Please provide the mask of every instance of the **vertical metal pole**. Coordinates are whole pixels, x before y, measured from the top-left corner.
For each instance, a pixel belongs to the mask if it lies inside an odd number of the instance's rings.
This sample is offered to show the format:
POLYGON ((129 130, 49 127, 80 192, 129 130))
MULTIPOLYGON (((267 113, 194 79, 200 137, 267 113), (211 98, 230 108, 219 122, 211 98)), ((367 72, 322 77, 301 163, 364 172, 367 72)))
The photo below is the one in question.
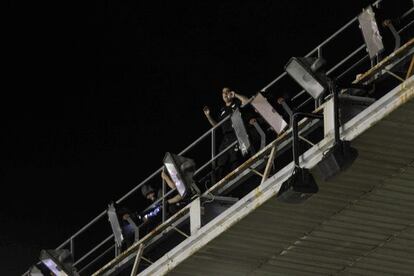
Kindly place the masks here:
POLYGON ((166 188, 166 183, 163 179, 162 182, 162 221, 163 223, 166 219, 166 204, 165 200, 166 188))
POLYGON ((201 202, 199 197, 197 198, 191 202, 190 209, 190 231, 191 235, 195 234, 201 227, 201 202))
POLYGON ((215 156, 215 129, 212 129, 211 132, 211 158, 213 159, 215 156))
POLYGON ((410 63, 409 68, 407 71, 406 78, 407 79, 411 76, 413 71, 414 65, 414 56, 413 56, 410 63))
POLYGON ((266 165, 265 170, 263 174, 262 180, 261 183, 264 183, 267 179, 270 173, 270 172, 273 162, 276 152, 276 145, 272 147, 271 152, 268 158, 269 158, 266 165))
POLYGON ((74 260, 75 257, 74 246, 74 241, 73 236, 70 240, 70 251, 74 260))
POLYGON ((211 181, 212 181, 211 185, 214 185, 215 181, 215 173, 216 165, 214 160, 213 160, 216 154, 216 144, 215 133, 215 129, 214 127, 211 131, 211 160, 212 168, 211 181))
POLYGON ((132 276, 136 276, 137 275, 139 266, 143 251, 144 248, 142 243, 141 243, 138 249, 137 253, 133 266, 132 270, 130 275, 132 276))
MULTIPOLYGON (((324 96, 319 97, 319 98, 314 100, 314 108, 316 109, 321 105, 322 99, 320 99, 324 96)), ((317 48, 318 58, 322 58, 322 46, 321 46, 317 48)))
POLYGON ((295 167, 299 167, 299 156, 298 149, 299 145, 298 130, 298 117, 295 113, 292 117, 293 117, 292 122, 293 141, 292 145, 293 151, 293 156, 295 167))
POLYGON ((333 95, 333 99, 334 117, 334 130, 335 144, 339 144, 340 140, 340 136, 339 121, 339 107, 338 92, 335 85, 331 81, 330 85, 333 95))

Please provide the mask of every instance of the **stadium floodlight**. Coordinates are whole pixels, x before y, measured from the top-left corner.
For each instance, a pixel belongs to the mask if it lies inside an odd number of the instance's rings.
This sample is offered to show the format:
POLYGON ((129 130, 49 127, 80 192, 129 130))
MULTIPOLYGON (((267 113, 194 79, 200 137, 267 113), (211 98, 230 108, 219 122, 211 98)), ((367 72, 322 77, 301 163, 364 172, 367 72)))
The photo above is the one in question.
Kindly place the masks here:
POLYGON ((175 185, 177 190, 183 199, 194 194, 199 194, 200 192, 193 179, 193 177, 195 170, 195 162, 191 159, 181 156, 167 152, 164 158, 163 162, 168 174, 175 185))
POLYGON ((300 58, 292 57, 285 67, 286 72, 308 92, 315 100, 320 98, 327 91, 333 95, 333 111, 334 131, 335 141, 333 146, 318 165, 318 167, 322 174, 324 179, 327 180, 338 174, 338 173, 347 169, 351 165, 358 155, 357 150, 351 147, 349 142, 340 140, 339 117, 339 103, 338 88, 334 82, 328 78, 326 74, 320 70, 323 66, 325 62, 321 57, 317 58, 300 58))
POLYGON ((379 54, 384 50, 384 46, 382 40, 381 34, 380 34, 376 19, 375 18, 375 14, 371 6, 370 6, 365 9, 358 16, 359 25, 362 32, 365 43, 367 47, 367 51, 371 59, 372 59, 379 54))
POLYGON ((252 149, 250 141, 249 136, 246 129, 241 113, 238 108, 232 113, 231 118, 232 126, 235 132, 238 142, 238 146, 243 156, 244 156, 252 149))
POLYGON ((259 92, 254 98, 251 103, 252 105, 263 118, 274 130, 277 134, 280 134, 288 125, 286 122, 278 112, 274 109, 263 95, 259 92))
POLYGON ((120 224, 116 210, 113 204, 111 202, 108 207, 107 212, 109 223, 110 221, 111 228, 113 232, 116 245, 118 250, 117 252, 121 249, 124 239, 120 225, 120 224))
POLYGON ((325 61, 321 58, 315 58, 307 57, 309 58, 292 57, 288 62, 285 67, 285 71, 308 93, 312 96, 315 100, 319 98, 327 91, 329 87, 327 82, 323 74, 318 73, 319 69, 324 65, 325 61))
POLYGON ((49 270, 50 275, 61 276, 80 276, 76 270, 73 266, 73 257, 69 250, 65 249, 58 249, 56 250, 42 250, 40 256, 40 260, 43 265, 49 270))

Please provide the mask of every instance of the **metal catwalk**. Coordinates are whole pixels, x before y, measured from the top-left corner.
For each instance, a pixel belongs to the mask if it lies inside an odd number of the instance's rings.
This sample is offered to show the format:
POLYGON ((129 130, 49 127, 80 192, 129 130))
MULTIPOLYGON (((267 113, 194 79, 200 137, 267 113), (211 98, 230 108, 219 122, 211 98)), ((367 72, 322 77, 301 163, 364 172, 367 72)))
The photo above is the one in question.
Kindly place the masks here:
MULTIPOLYGON (((291 127, 270 142, 236 169, 214 184, 189 204, 169 218, 163 217, 162 223, 123 252, 114 254, 114 236, 110 232, 104 233, 106 237, 95 242, 93 233, 102 234, 103 225, 108 228, 105 210, 57 248, 68 248, 75 257, 75 265, 81 275, 161 275, 165 274, 178 275, 303 275, 340 274, 373 275, 408 274, 414 270, 414 216, 411 211, 414 205, 414 76, 401 77, 394 72, 398 64, 410 65, 410 72, 413 63, 414 39, 408 35, 403 45, 376 64, 371 64, 363 45, 343 55, 335 54, 335 65, 327 70, 327 74, 337 80, 344 79, 355 84, 367 83, 385 76, 384 92, 340 126, 340 139, 351 142, 360 154, 352 166, 331 181, 323 181, 319 171, 314 169, 334 143, 334 132, 331 118, 332 98, 320 103, 301 91, 294 98, 297 109, 310 107, 311 113, 324 119, 307 118, 299 122, 299 139, 308 146, 300 153, 299 166, 310 170, 319 185, 319 191, 302 204, 286 204, 276 199, 283 183, 290 178, 295 167, 291 157, 293 136, 291 127), (254 188, 235 201, 229 196, 230 192, 247 179, 253 179, 254 188), (219 203, 220 213, 207 218, 205 205, 219 203), (89 241, 87 249, 79 250, 78 240, 89 241)), ((185 154, 205 139, 211 139, 211 159, 197 168, 196 175, 210 170, 221 153, 215 154, 215 131, 228 117, 203 135, 179 154, 185 154)), ((357 26, 355 17, 306 56, 320 55, 322 49, 339 36, 345 29, 357 26)), ((412 29, 414 7, 403 13, 404 25, 397 31, 403 35, 412 29)), ((140 187, 153 179, 159 179, 160 168, 116 202, 121 203, 139 191, 140 187)), ((270 93, 288 75, 285 72, 260 91, 264 94, 270 93)), ((173 191, 167 193, 164 186, 162 201, 173 191)), ((361 39, 360 33, 355 30, 356 36, 361 39)))

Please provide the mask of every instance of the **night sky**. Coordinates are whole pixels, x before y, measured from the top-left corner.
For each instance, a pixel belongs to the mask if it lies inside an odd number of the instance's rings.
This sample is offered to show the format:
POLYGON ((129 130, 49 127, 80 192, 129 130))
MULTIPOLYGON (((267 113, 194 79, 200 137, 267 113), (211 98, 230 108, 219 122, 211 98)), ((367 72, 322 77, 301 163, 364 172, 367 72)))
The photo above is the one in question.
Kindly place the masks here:
MULTIPOLYGON (((221 87, 230 86, 240 93, 251 96, 284 71, 283 67, 291 56, 303 56, 361 11, 368 1, 336 1, 332 2, 324 1, 222 1, 218 3, 210 1, 155 1, 109 0, 72 2, 50 1, 9 1, 6 35, 3 39, 3 86, 1 105, 2 119, 0 180, 1 184, 0 235, 0 275, 19 275, 35 262, 42 248, 54 248, 103 210, 109 201, 119 198, 160 166, 165 152, 179 152, 208 129, 209 125, 202 111, 203 105, 209 105, 215 113, 221 104, 221 87)), ((136 200, 144 200, 137 194, 136 200)))

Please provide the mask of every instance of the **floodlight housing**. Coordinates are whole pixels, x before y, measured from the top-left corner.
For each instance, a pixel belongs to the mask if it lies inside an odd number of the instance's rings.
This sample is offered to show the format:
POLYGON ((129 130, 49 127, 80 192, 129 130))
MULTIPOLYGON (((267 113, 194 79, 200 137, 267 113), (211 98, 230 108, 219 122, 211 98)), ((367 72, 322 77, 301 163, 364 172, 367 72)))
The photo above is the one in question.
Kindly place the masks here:
POLYGON ((198 189, 194 182, 193 177, 195 170, 195 162, 191 159, 167 152, 164 158, 163 162, 166 169, 173 182, 174 182, 177 189, 182 198, 183 198, 193 195, 191 194, 199 193, 198 189))
POLYGON ((308 93, 312 96, 315 100, 319 98, 327 91, 329 87, 327 82, 323 74, 319 74, 318 72, 325 62, 322 58, 306 58, 292 57, 288 62, 285 67, 285 71, 308 93))
POLYGON ((251 149, 251 145, 248 133, 247 132, 240 110, 238 108, 232 113, 231 118, 232 126, 235 132, 238 142, 238 146, 243 156, 247 155, 247 154, 251 149))
POLYGON ((384 47, 381 34, 380 34, 376 19, 375 18, 375 14, 371 6, 369 6, 361 12, 358 16, 359 26, 363 35, 364 40, 367 47, 367 51, 371 59, 381 53, 384 49, 384 47))
POLYGON ((123 243, 124 239, 122 232, 122 231, 118 217, 115 207, 113 203, 112 203, 110 204, 109 204, 107 212, 109 223, 110 221, 111 228, 113 232, 114 236, 115 242, 118 248, 122 248, 121 247, 123 243))
POLYGON ((73 257, 69 250, 65 249, 58 249, 56 250, 42 250, 40 254, 40 260, 47 268, 53 275, 60 276, 80 276, 76 270, 73 266, 73 257))
POLYGON ((314 194, 318 192, 318 187, 312 175, 308 169, 301 168, 296 166, 292 175, 288 180, 283 183, 281 188, 278 194, 278 200, 287 203, 301 203, 305 201, 314 194))
POLYGON ((278 134, 280 134, 288 125, 286 122, 278 112, 274 109, 263 95, 262 95, 259 91, 254 98, 251 103, 252 105, 263 118, 274 130, 278 134))

